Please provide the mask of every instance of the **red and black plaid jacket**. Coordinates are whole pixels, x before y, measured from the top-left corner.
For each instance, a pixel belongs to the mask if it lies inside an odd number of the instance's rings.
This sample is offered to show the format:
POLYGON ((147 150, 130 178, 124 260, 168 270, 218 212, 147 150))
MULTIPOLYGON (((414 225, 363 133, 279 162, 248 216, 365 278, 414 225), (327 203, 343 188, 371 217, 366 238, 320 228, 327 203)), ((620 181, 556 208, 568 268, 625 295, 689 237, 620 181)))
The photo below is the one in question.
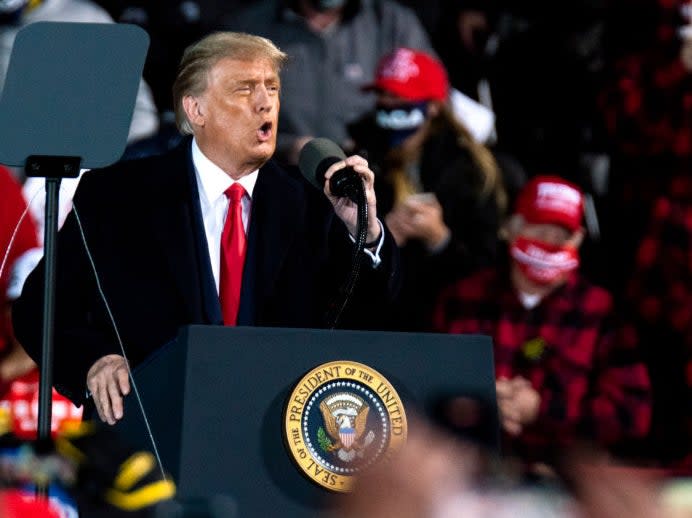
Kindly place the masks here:
POLYGON ((678 0, 627 0, 621 2, 623 23, 629 27, 628 13, 646 13, 645 27, 630 29, 639 35, 638 48, 624 52, 616 59, 613 75, 600 100, 607 128, 614 139, 618 150, 631 156, 642 157, 660 156, 687 157, 692 156, 692 74, 685 69, 680 58, 681 42, 678 30, 684 23, 680 13, 682 1, 678 0))
MULTIPOLYGON (((635 271, 628 289, 628 295, 636 304, 638 317, 649 323, 664 321, 682 337, 686 338, 688 346, 692 347, 692 179, 688 176, 680 176, 673 179, 667 193, 655 201, 648 228, 640 244, 635 261, 635 271)), ((689 381, 692 387, 692 371, 689 381)))
POLYGON ((621 345, 615 338, 611 322, 612 299, 608 292, 592 285, 576 274, 533 309, 528 311, 520 303, 511 285, 507 270, 486 269, 457 283, 442 293, 435 311, 434 324, 437 331, 452 333, 477 333, 490 335, 494 341, 496 377, 524 376, 542 396, 538 420, 516 439, 505 438, 511 451, 528 461, 551 460, 551 456, 576 438, 592 439, 603 445, 613 445, 622 439, 643 436, 648 431, 651 409, 649 376, 634 347, 621 345))
POLYGON ((692 472, 692 178, 687 174, 673 178, 666 194, 655 199, 648 227, 636 254, 634 271, 627 288, 627 297, 631 310, 631 327, 647 356, 650 365, 655 399, 653 435, 653 449, 662 462, 674 467, 682 457, 688 457, 682 464, 688 474, 692 472))

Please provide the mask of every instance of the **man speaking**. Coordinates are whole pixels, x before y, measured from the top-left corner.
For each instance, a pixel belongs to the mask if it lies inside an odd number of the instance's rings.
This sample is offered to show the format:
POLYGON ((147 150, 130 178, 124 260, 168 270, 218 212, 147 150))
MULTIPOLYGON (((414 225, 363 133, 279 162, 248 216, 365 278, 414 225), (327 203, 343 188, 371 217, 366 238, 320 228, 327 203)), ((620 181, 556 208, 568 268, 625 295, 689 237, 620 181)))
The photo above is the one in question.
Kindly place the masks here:
MULTIPOLYGON (((185 50, 173 89, 178 126, 189 137, 167 154, 121 163, 85 174, 74 198, 74 209, 58 236, 54 376, 56 389, 80 406, 90 393, 101 420, 113 425, 123 414, 122 398, 130 392, 128 364, 135 366, 150 354, 175 338, 180 327, 189 324, 249 325, 293 327, 325 327, 325 316, 348 275, 357 227, 357 206, 347 198, 334 197, 326 181, 323 195, 299 174, 283 169, 270 160, 275 150, 280 106, 280 69, 287 56, 267 39, 240 33, 214 33, 185 50)), ((351 167, 363 180, 370 215, 361 277, 341 321, 342 328, 376 326, 378 312, 394 294, 398 280, 396 247, 377 218, 373 174, 364 158, 352 156, 334 163, 324 175, 327 180, 340 168, 351 167)), ((43 261, 29 277, 12 317, 18 339, 33 359, 40 361, 44 269, 43 261)))

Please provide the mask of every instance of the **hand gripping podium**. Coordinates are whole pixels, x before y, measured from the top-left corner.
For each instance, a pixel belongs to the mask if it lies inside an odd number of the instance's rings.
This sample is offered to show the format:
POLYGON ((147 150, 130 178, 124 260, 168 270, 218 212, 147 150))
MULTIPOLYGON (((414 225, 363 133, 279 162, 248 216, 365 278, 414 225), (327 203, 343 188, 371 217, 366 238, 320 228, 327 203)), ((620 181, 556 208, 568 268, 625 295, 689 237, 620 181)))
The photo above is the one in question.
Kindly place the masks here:
MULTIPOLYGON (((369 463, 366 459, 405 437, 406 416, 429 414, 439 398, 452 395, 469 395, 492 410, 494 422, 486 439, 488 445, 498 446, 492 343, 487 336, 211 326, 192 326, 182 329, 179 337, 137 368, 134 375, 164 469, 176 479, 179 499, 200 499, 229 494, 237 502, 239 517, 271 516, 296 517, 314 516, 340 498, 340 484, 369 463)), ((152 450, 151 440, 133 394, 126 398, 124 419, 115 427, 134 446, 152 450)))

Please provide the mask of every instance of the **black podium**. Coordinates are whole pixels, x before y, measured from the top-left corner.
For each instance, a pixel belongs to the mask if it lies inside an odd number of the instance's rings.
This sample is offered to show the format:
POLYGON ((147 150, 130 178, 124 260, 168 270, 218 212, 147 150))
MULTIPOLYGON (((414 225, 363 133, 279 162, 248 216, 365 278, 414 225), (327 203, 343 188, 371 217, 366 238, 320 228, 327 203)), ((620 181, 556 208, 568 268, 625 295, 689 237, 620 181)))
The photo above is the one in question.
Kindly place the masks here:
MULTIPOLYGON (((483 336, 237 327, 191 326, 182 330, 178 340, 165 347, 135 372, 135 377, 165 470, 173 476, 178 486, 178 497, 182 499, 205 498, 218 494, 229 495, 236 500, 240 517, 280 515, 284 517, 315 516, 341 495, 326 490, 304 476, 289 456, 283 433, 286 403, 298 381, 309 371, 319 365, 340 360, 363 363, 382 374, 398 392, 408 415, 425 414, 436 399, 449 394, 470 395, 495 410, 494 372, 491 339, 483 336)), ((133 446, 151 450, 151 442, 134 397, 126 398, 125 417, 116 427, 133 446)), ((487 439, 494 444, 498 438, 494 436, 487 439)))

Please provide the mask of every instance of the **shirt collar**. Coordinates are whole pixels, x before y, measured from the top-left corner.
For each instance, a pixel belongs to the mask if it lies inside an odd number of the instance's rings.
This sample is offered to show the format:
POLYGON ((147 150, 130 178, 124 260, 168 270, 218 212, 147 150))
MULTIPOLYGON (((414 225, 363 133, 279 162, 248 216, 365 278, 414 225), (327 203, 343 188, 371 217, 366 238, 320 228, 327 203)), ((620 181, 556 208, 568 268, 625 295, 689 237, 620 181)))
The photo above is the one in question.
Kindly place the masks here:
MULTIPOLYGON (((201 188, 207 199, 211 202, 222 196, 228 187, 235 183, 233 179, 219 167, 203 154, 194 138, 192 139, 192 158, 193 162, 201 188)), ((251 173, 244 176, 238 180, 245 190, 251 200, 258 175, 259 169, 251 173)))

